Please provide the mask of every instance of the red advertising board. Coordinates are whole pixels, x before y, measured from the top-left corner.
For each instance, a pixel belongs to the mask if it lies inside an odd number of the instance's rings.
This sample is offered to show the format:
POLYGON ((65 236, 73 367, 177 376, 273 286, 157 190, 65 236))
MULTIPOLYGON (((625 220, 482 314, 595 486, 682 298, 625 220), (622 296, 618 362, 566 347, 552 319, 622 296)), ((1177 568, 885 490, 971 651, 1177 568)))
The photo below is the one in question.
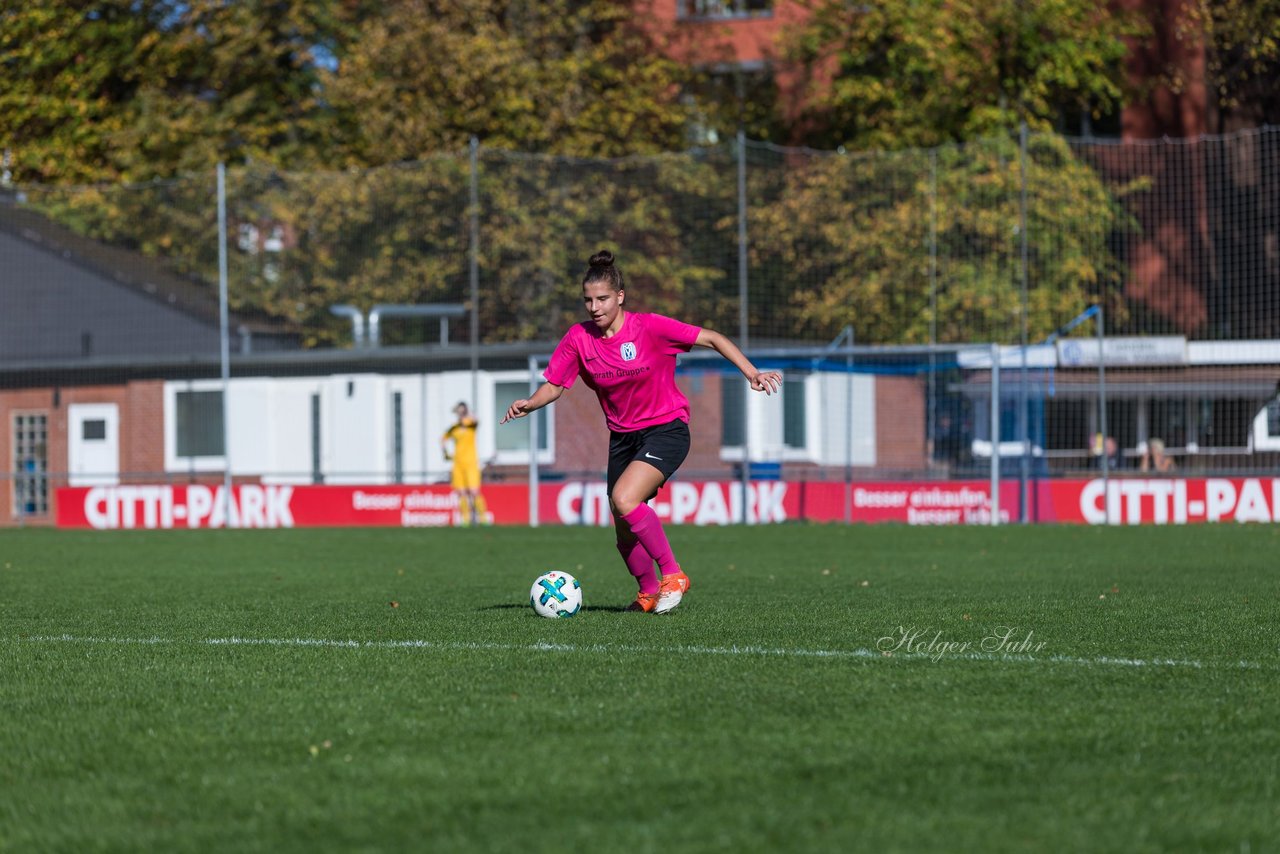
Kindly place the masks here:
MULTIPOLYGON (((102 529, 261 528, 364 526, 437 527, 459 524, 455 500, 447 486, 340 486, 243 484, 234 486, 228 503, 220 486, 194 485, 127 485, 61 488, 56 493, 57 527, 102 529)), ((854 482, 756 481, 745 492, 739 482, 674 480, 652 502, 657 515, 670 524, 721 525, 746 520, 759 525, 789 521, 930 524, 990 524, 990 484, 983 481, 927 482, 854 482)), ((1042 522, 1098 524, 1177 524, 1209 522, 1280 522, 1280 478, 1113 478, 1109 479, 1034 481, 1026 500, 1031 519, 1042 522)), ((566 481, 540 484, 537 513, 541 524, 612 525, 603 482, 566 481)), ((484 488, 491 523, 519 525, 530 523, 529 492, 524 484, 495 484, 484 488)), ((1016 480, 1000 484, 1000 521, 1016 520, 1023 500, 1016 480)))

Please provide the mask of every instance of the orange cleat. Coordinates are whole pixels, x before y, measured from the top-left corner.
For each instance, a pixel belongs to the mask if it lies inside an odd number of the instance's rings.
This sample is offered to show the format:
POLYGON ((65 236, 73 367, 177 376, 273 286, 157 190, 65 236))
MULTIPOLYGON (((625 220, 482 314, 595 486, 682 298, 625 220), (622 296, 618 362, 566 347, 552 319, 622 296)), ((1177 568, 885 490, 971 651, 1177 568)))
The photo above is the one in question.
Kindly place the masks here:
POLYGON ((660 596, 659 593, 651 594, 637 593, 636 599, 626 607, 625 611, 630 612, 640 612, 649 613, 654 611, 658 604, 660 596))
POLYGON ((660 614, 671 611, 680 604, 684 595, 690 588, 690 579, 682 570, 672 574, 663 576, 655 612, 660 614))

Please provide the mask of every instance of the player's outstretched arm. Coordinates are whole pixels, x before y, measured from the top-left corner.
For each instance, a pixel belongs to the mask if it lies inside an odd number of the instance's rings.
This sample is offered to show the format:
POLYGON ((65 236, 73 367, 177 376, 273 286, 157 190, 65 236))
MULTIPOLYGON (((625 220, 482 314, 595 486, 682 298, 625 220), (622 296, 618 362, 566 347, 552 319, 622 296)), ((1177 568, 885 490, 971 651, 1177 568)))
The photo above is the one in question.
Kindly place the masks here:
POLYGON ((722 334, 705 328, 700 331, 695 345, 715 350, 738 368, 746 378, 753 390, 770 394, 780 391, 782 378, 780 373, 775 371, 759 371, 733 342, 722 334))
POLYGON ((530 398, 516 400, 510 406, 500 424, 504 424, 512 420, 523 417, 555 401, 563 394, 564 388, 547 381, 530 398))

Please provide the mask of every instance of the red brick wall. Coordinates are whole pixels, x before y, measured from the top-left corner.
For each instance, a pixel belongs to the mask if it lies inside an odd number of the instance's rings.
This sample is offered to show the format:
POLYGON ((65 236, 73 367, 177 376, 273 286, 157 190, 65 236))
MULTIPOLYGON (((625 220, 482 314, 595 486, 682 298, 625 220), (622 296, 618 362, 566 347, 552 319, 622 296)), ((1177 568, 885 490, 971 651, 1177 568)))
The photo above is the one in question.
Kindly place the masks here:
POLYGON ((691 450, 682 469, 690 477, 727 477, 732 475, 732 464, 720 461, 720 451, 723 422, 721 405, 723 384, 727 375, 712 373, 690 375, 679 378, 678 385, 691 402, 691 450))
POLYGON ((1128 100, 1121 112, 1122 139, 1127 140, 1156 139, 1166 136, 1177 138, 1192 138, 1210 131, 1211 96, 1206 81, 1207 49, 1202 27, 1194 21, 1192 4, 1184 0, 1116 0, 1119 7, 1135 13, 1151 27, 1144 39, 1130 39, 1126 68, 1131 84, 1140 94, 1128 100), (1176 90, 1166 83, 1171 71, 1177 73, 1185 83, 1176 90))
MULTIPOLYGON (((13 466, 13 414, 20 413, 44 414, 48 417, 47 454, 50 494, 50 519, 25 519, 26 523, 49 523, 54 511, 54 489, 67 485, 66 474, 69 462, 68 411, 72 404, 115 403, 119 412, 119 452, 122 480, 154 481, 164 476, 163 415, 163 381, 153 380, 126 384, 62 388, 57 391, 58 405, 54 406, 55 392, 49 388, 0 391, 0 471, 10 472, 13 466)), ((6 477, 0 487, 0 525, 14 524, 13 477, 6 477)))
MULTIPOLYGON (((639 0, 635 3, 636 15, 667 56, 688 65, 707 67, 724 64, 764 62, 772 66, 780 93, 780 102, 793 118, 798 111, 803 80, 799 69, 781 60, 782 45, 780 40, 786 30, 794 28, 811 15, 806 5, 792 0, 777 0, 771 16, 715 19, 678 19, 677 0, 639 0)), ((821 76, 819 86, 829 85, 829 73, 821 76)))
POLYGON ((875 380, 875 397, 877 446, 876 451, 877 469, 889 474, 894 472, 921 470, 927 467, 924 387, 920 379, 912 377, 877 376, 875 380))
POLYGON ((555 469, 576 477, 589 473, 599 474, 602 478, 607 465, 608 433, 596 395, 584 382, 578 381, 550 409, 555 421, 556 446, 555 451, 555 469))
POLYGON ((164 437, 163 380, 131 382, 126 389, 125 402, 121 407, 121 473, 140 474, 146 480, 156 481, 158 475, 164 473, 164 437))
MULTIPOLYGON (((556 428, 556 443, 555 470, 574 476, 604 474, 607 464, 609 434, 596 395, 581 382, 568 391, 553 406, 556 428)), ((680 376, 676 382, 691 402, 691 450, 681 470, 691 475, 710 476, 728 473, 731 467, 719 460, 721 430, 720 391, 721 376, 716 375, 680 376)))
POLYGON ((728 61, 751 62, 774 58, 778 53, 777 39, 782 27, 808 16, 808 11, 795 2, 776 2, 773 16, 717 19, 678 19, 677 0, 642 0, 634 5, 645 12, 637 18, 647 23, 651 32, 661 39, 671 57, 690 64, 705 65, 728 61))

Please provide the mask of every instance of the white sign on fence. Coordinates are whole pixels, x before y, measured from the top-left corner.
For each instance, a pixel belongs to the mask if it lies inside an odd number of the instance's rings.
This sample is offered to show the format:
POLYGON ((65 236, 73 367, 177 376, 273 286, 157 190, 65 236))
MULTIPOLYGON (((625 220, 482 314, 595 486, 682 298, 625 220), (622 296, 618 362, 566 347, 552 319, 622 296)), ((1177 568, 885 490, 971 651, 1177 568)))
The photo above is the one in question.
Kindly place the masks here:
MULTIPOLYGON (((1121 337, 1105 338, 1102 351, 1106 366, 1184 365, 1188 363, 1187 343, 1185 336, 1145 336, 1141 337, 1121 337)), ((1078 338, 1057 340, 1058 361, 1059 367, 1093 367, 1099 364, 1097 339, 1078 338)))

